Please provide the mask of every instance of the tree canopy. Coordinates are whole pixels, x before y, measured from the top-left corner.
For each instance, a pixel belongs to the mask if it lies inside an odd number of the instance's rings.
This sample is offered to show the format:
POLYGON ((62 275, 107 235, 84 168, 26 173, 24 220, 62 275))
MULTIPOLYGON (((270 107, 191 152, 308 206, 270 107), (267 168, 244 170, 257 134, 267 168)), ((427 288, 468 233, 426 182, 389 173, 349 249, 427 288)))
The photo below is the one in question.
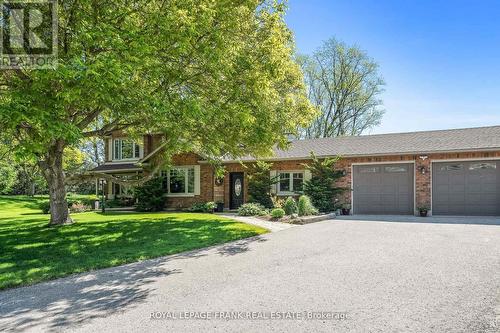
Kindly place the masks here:
POLYGON ((378 71, 378 64, 363 51, 355 46, 349 46, 333 38, 328 40, 311 56, 299 56, 299 60, 303 69, 308 91, 308 96, 312 103, 319 109, 320 113, 314 122, 302 131, 302 137, 309 138, 331 137, 349 135, 361 135, 364 131, 380 124, 384 111, 379 97, 385 84, 378 71))
POLYGON ((64 149, 79 145, 83 139, 104 136, 115 130, 123 130, 132 136, 147 133, 164 133, 167 142, 165 158, 182 151, 195 151, 214 157, 229 154, 233 156, 269 154, 274 144, 285 146, 287 133, 296 133, 298 128, 306 126, 316 113, 306 97, 300 68, 293 60, 294 45, 291 32, 287 29, 283 16, 286 8, 282 2, 267 0, 244 0, 240 1, 180 0, 165 1, 147 0, 86 1, 60 0, 59 4, 58 67, 54 70, 8 70, 0 73, 3 88, 0 95, 0 134, 10 138, 12 148, 19 157, 36 160, 48 182, 52 208, 51 222, 56 225, 70 220, 65 212, 63 160, 64 149))

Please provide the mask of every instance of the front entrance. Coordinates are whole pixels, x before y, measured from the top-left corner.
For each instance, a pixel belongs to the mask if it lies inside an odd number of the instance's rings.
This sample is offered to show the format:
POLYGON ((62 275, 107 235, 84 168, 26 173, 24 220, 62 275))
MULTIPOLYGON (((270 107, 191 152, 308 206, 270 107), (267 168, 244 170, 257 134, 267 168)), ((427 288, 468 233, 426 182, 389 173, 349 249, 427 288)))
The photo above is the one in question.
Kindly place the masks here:
POLYGON ((236 209, 240 207, 244 202, 244 173, 240 172, 236 172, 234 173, 230 173, 230 209, 236 209))

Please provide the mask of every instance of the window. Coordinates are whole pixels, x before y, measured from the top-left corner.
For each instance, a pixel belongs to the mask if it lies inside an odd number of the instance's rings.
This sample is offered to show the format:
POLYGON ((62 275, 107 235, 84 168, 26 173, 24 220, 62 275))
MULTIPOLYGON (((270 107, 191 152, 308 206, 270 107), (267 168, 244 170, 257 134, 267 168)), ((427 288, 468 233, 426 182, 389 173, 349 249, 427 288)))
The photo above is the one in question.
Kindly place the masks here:
POLYGON ((375 166, 373 167, 360 167, 359 170, 360 173, 376 173, 380 172, 380 171, 379 167, 375 166))
POLYGON ((397 173, 408 172, 407 167, 403 166, 386 166, 385 168, 385 172, 390 173, 397 173))
POLYGON ((136 159, 140 158, 141 154, 142 147, 134 142, 130 140, 122 139, 114 139, 113 152, 113 160, 121 160, 136 159))
POLYGON ((496 169, 497 167, 496 163, 474 163, 470 164, 469 170, 477 170, 492 169, 496 169))
POLYGON ((451 164, 449 165, 441 166, 440 171, 458 171, 463 169, 463 164, 451 164))
POLYGON ((304 172, 280 172, 279 175, 278 192, 284 193, 285 192, 294 192, 303 191, 304 172))
POLYGON ((177 195, 194 195, 195 191, 195 172, 194 167, 177 167, 171 169, 167 171, 162 171, 162 177, 165 177, 164 184, 165 189, 168 194, 177 195))

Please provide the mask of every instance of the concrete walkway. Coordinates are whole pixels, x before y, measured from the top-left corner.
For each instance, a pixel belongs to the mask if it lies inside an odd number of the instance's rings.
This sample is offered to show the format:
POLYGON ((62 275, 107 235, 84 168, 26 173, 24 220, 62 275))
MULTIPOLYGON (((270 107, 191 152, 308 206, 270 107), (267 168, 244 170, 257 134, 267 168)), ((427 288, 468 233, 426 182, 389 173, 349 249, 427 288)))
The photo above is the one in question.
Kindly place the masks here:
POLYGON ((241 222, 258 226, 267 229, 271 232, 275 232, 285 230, 293 227, 297 227, 297 225, 287 223, 268 221, 260 219, 255 217, 247 216, 239 216, 233 213, 222 213, 217 215, 226 217, 241 222))

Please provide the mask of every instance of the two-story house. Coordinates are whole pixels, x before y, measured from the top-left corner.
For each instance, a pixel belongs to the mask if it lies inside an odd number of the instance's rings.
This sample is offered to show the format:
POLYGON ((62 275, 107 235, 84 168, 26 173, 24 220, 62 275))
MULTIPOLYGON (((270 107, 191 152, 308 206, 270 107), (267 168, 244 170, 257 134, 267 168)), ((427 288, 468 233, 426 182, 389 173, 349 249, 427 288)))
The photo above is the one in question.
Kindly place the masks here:
MULTIPOLYGON (((342 156, 342 160, 336 165, 346 173, 338 185, 350 189, 344 193, 343 202, 351 204, 353 214, 416 214, 419 207, 427 206, 434 215, 500 215, 500 126, 447 130, 302 140, 292 141, 289 149, 285 151, 276 149, 273 157, 266 159, 273 164, 271 173, 280 176, 279 182, 272 190, 279 196, 288 196, 302 189, 302 183, 312 176, 305 169, 303 164, 309 160, 311 151, 319 157, 342 156)), ((190 207, 194 202, 223 201, 226 209, 235 209, 247 200, 246 164, 255 162, 255 158, 245 157, 237 161, 224 159, 226 173, 224 179, 216 179, 213 167, 201 157, 191 152, 174 156, 172 169, 161 171, 166 178, 165 193, 168 208, 174 209, 190 207)), ((145 135, 142 144, 137 144, 117 133, 105 139, 106 163, 93 170, 97 172, 109 173, 121 177, 135 177, 143 172, 143 165, 154 164, 161 149, 161 136, 145 135)), ((106 194, 110 198, 130 195, 130 190, 125 186, 109 183, 106 194)))

